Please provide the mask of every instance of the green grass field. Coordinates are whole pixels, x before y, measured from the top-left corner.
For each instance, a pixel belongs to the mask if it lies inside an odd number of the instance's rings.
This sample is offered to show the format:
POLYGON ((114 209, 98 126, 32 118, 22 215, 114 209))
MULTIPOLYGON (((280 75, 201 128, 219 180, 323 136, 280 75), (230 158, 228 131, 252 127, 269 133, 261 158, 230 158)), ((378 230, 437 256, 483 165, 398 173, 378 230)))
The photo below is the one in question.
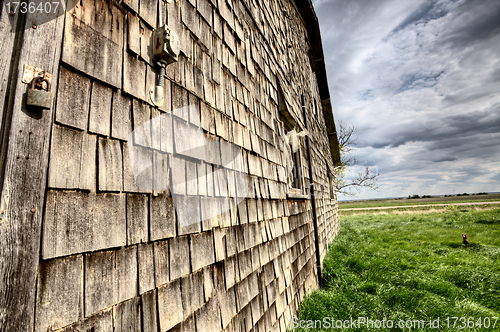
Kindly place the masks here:
MULTIPOLYGON (((487 210, 457 209, 429 213, 387 214, 366 214, 341 217, 341 232, 334 240, 325 259, 323 272, 325 287, 306 296, 300 307, 299 320, 322 320, 326 317, 336 320, 347 320, 365 317, 372 320, 373 324, 382 323, 384 318, 393 322, 393 328, 366 328, 366 325, 334 330, 348 331, 500 331, 500 318, 493 329, 494 317, 500 317, 500 208, 487 210), (429 328, 429 320, 439 319, 440 328, 429 328), (466 233, 470 242, 467 247, 462 244, 461 233, 466 233), (400 321, 414 328, 398 328, 400 321), (473 328, 460 329, 465 318, 466 325, 473 328), (425 327, 418 326, 420 320, 425 321, 425 327), (450 317, 460 317, 457 321, 450 317), (489 323, 489 329, 484 326, 489 323)), ((296 328, 295 331, 322 331, 314 328, 296 328)))
POLYGON ((455 206, 451 204, 444 206, 430 205, 432 206, 421 206, 417 205, 416 207, 397 207, 389 209, 384 209, 384 207, 376 208, 372 208, 368 210, 339 210, 340 216, 346 216, 362 214, 405 214, 432 213, 440 212, 459 209, 463 210, 466 209, 478 211, 479 210, 485 210, 490 209, 500 208, 500 202, 497 204, 471 205, 465 205, 455 206))
POLYGON ((423 198, 415 199, 396 199, 374 200, 348 201, 339 201, 339 209, 358 208, 375 207, 392 206, 415 205, 438 204, 468 203, 475 202, 483 202, 500 201, 500 194, 489 194, 487 195, 463 196, 423 198))

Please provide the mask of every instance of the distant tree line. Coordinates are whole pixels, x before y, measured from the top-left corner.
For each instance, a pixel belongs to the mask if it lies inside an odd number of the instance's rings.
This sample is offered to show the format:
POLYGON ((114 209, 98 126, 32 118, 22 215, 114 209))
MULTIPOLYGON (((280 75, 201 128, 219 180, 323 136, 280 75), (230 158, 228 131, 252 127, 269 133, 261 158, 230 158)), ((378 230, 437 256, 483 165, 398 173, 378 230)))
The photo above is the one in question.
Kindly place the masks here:
MULTIPOLYGON (((409 199, 429 198, 432 198, 436 196, 426 195, 420 196, 416 194, 414 195, 409 195, 408 198, 409 199)), ((465 196, 470 196, 470 194, 466 193, 461 193, 463 194, 458 193, 460 194, 452 195, 444 195, 444 197, 451 197, 458 196, 456 197, 465 196)), ((474 193, 471 195, 487 195, 489 194, 485 192, 482 192, 478 193, 474 193)))

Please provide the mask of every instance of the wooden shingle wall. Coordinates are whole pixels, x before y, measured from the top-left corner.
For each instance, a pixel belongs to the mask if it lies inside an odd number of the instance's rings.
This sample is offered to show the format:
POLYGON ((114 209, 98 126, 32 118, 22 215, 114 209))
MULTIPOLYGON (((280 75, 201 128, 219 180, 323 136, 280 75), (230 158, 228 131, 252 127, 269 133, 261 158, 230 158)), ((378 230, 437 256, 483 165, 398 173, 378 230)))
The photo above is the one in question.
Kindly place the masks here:
MULTIPOLYGON (((120 2, 101 0, 82 0, 66 16, 54 122, 52 128, 40 267, 38 274, 35 322, 36 331, 285 331, 306 292, 317 286, 312 207, 310 200, 288 200, 284 151, 284 128, 278 113, 278 84, 283 91, 288 111, 305 130, 299 96, 305 93, 317 204, 321 258, 326 254, 326 235, 331 242, 339 229, 336 197, 330 197, 328 174, 333 167, 317 83, 309 62, 307 33, 299 15, 290 1, 216 0, 175 0, 168 2, 149 0, 124 0, 120 2), (155 84, 156 73, 150 50, 150 36, 160 17, 178 34, 182 46, 179 61, 168 66, 164 80, 165 103, 158 108, 149 100, 149 91, 155 84), (225 154, 213 147, 202 161, 191 153, 194 139, 188 135, 194 127, 208 143, 234 143, 242 153, 243 165, 228 165, 225 154), (160 175, 165 186, 144 188, 136 183, 130 158, 130 150, 155 165, 144 173, 145 179, 156 179, 160 175), (189 204, 188 197, 198 197, 197 207, 189 215, 201 217, 187 226, 179 222, 182 218, 174 207, 189 204), (236 172, 246 172, 249 186, 245 199, 237 204, 232 193, 239 191, 232 180, 236 172), (169 114, 162 126, 165 136, 159 139, 143 125, 163 114, 169 114), (129 134, 142 126, 150 135, 129 134), (315 99, 318 113, 313 112, 315 99)), ((306 194, 310 185, 305 149, 302 143, 306 194)))

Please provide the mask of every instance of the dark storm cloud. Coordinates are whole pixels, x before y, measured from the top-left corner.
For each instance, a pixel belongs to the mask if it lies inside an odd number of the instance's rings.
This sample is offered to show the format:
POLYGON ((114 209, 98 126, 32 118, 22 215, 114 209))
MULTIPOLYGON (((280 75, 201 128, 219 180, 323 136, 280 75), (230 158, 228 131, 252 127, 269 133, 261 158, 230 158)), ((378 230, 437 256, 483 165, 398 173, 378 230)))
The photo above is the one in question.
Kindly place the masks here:
POLYGON ((440 18, 444 16, 449 13, 449 9, 446 3, 433 1, 426 1, 415 11, 411 14, 402 22, 394 29, 390 33, 394 33, 404 29, 409 26, 414 25, 420 23, 424 24, 431 20, 440 18))
POLYGON ((484 111, 479 111, 457 115, 451 115, 436 119, 427 119, 422 122, 416 122, 403 127, 394 132, 386 132, 384 137, 375 138, 371 140, 363 139, 359 140, 359 147, 370 146, 377 148, 392 147, 397 147, 412 142, 433 142, 435 146, 429 146, 429 150, 439 149, 441 144, 445 145, 448 140, 452 140, 464 138, 477 134, 496 133, 500 132, 500 105, 496 105, 495 108, 484 111))
POLYGON ((500 1, 496 0, 486 0, 476 1, 470 0, 462 3, 457 7, 454 14, 460 24, 447 37, 447 41, 453 44, 454 47, 461 48, 473 45, 492 38, 498 35, 500 27, 500 1))
POLYGON ((451 193, 452 189, 469 192, 480 191, 500 191, 500 177, 491 175, 500 173, 500 1, 439 0, 435 1, 365 0, 315 0, 314 5, 320 22, 332 104, 335 118, 357 126, 358 148, 354 153, 361 166, 374 166, 378 168, 382 187, 379 193, 365 192, 362 197, 393 196, 425 192, 430 194, 451 193))

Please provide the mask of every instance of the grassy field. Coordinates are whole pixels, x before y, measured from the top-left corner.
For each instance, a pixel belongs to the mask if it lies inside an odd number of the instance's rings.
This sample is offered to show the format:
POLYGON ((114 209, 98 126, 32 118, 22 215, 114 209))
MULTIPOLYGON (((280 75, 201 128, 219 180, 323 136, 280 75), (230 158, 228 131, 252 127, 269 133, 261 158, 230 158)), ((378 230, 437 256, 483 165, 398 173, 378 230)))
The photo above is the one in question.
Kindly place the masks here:
POLYGON ((460 209, 463 210, 472 210, 476 211, 483 210, 489 210, 497 208, 500 208, 500 202, 497 204, 471 205, 465 205, 455 206, 451 204, 450 205, 442 206, 435 205, 429 206, 419 206, 408 208, 401 207, 397 207, 389 209, 384 209, 384 207, 380 207, 380 209, 375 208, 371 208, 368 210, 339 210, 340 216, 346 216, 362 214, 395 214, 399 215, 403 214, 412 214, 412 215, 420 213, 434 213, 460 209))
MULTIPOLYGON (((341 217, 341 231, 332 244, 324 262, 323 272, 325 287, 307 296, 300 307, 299 320, 324 320, 353 320, 359 323, 358 316, 373 320, 369 329, 365 325, 336 330, 343 331, 500 331, 500 318, 493 329, 494 317, 500 317, 500 208, 487 210, 457 209, 426 213, 368 214, 341 217), (469 247, 462 244, 461 233, 467 233, 470 243, 469 247), (377 321, 387 327, 390 319, 393 324, 392 328, 376 328, 377 321), (439 317, 439 329, 429 327, 430 319, 435 325, 439 317), (474 328, 460 329, 464 320, 469 326, 474 328), (400 322, 414 328, 398 328, 400 322), (455 320, 450 317, 460 317, 453 328, 455 320), (425 327, 420 324, 423 319, 425 327)), ((322 331, 318 329, 298 327, 294 331, 322 331)))
POLYGON ((352 201, 343 201, 339 202, 339 209, 356 208, 391 206, 416 205, 437 204, 446 204, 474 202, 500 201, 500 194, 489 194, 487 195, 463 196, 423 198, 415 199, 396 199, 374 200, 352 201))

